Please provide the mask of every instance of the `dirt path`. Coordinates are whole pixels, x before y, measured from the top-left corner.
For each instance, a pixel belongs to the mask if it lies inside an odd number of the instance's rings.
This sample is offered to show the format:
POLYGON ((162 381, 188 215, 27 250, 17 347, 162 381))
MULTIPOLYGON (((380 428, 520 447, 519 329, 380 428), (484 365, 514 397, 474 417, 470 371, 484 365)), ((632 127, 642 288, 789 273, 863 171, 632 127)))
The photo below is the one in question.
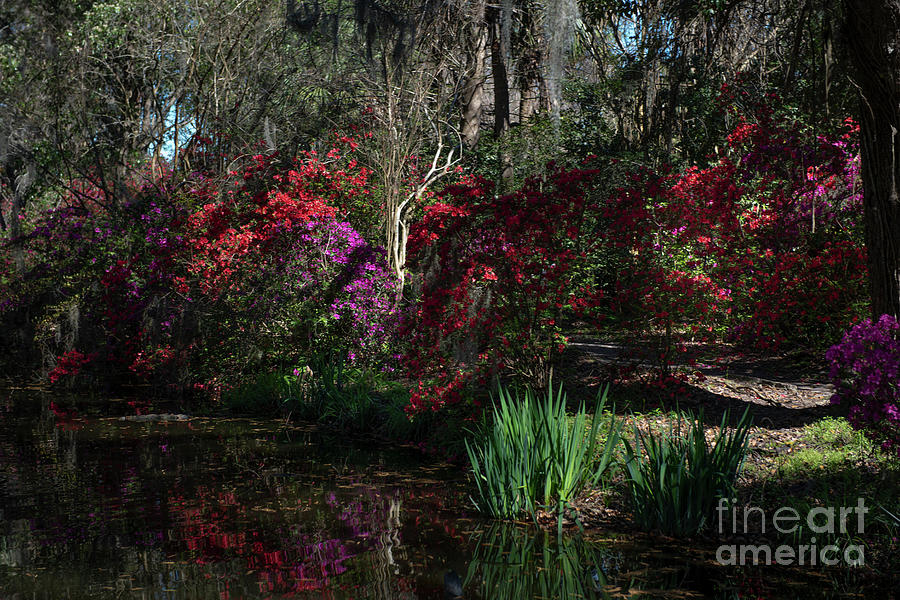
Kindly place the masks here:
POLYGON ((656 400, 661 407, 697 410, 702 408, 708 421, 718 422, 726 409, 738 414, 749 406, 754 415, 757 426, 772 430, 795 429, 829 415, 839 414, 840 410, 829 402, 833 392, 823 366, 803 363, 789 356, 770 356, 741 353, 725 345, 713 348, 698 346, 692 349, 693 360, 686 352, 672 368, 690 374, 687 381, 674 392, 675 400, 642 382, 652 371, 653 363, 647 358, 653 353, 646 347, 637 347, 586 339, 572 341, 568 361, 581 381, 609 379, 611 374, 632 371, 633 382, 623 382, 620 387, 629 398, 643 394, 652 404, 656 400), (714 360, 703 357, 717 356, 714 360))

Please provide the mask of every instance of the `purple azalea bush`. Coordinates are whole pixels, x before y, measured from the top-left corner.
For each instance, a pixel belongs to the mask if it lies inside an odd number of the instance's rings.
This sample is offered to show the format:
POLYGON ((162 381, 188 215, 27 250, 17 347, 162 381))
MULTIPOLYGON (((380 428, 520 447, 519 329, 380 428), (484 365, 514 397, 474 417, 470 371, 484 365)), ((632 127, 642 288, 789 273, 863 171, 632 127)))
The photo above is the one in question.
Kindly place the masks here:
POLYGON ((836 390, 831 402, 849 407, 848 420, 854 428, 862 430, 885 451, 900 456, 900 322, 892 316, 884 314, 875 322, 868 318, 845 333, 841 342, 831 347, 825 355, 830 364, 830 377, 836 390))
MULTIPOLYGON (((295 322, 300 318, 308 325, 309 347, 307 351, 314 353, 328 348, 345 352, 349 363, 376 362, 385 356, 393 339, 399 318, 397 304, 399 280, 388 266, 384 250, 369 244, 348 222, 330 220, 305 222, 294 227, 286 238, 290 239, 288 258, 280 271, 281 281, 277 295, 272 297, 276 305, 272 308, 295 322)), ((286 322, 283 318, 274 321, 286 322)))

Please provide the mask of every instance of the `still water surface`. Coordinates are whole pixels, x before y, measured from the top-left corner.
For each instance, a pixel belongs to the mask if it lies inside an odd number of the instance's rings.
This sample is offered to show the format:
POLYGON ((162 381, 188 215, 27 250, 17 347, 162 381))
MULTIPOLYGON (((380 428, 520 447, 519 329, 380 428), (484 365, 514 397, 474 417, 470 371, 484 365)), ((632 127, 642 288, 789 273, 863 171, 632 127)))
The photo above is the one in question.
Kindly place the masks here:
POLYGON ((625 536, 569 536, 562 540, 531 528, 486 522, 470 512, 464 478, 458 467, 426 459, 413 449, 389 449, 275 421, 193 418, 185 422, 133 422, 112 415, 135 414, 134 402, 73 403, 35 393, 0 392, 0 599, 138 598, 143 599, 333 598, 413 599, 482 598, 747 597, 820 597, 833 586, 818 573, 774 581, 766 573, 716 567, 709 551, 639 543, 625 536))

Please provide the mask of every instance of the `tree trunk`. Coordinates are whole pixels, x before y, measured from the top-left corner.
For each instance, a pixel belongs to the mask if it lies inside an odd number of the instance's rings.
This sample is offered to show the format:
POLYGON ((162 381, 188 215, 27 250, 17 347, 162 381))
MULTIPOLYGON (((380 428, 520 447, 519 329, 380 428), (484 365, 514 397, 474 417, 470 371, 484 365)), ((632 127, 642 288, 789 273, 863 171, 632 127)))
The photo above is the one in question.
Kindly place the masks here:
POLYGON ((782 87, 786 96, 792 88, 796 78, 797 65, 800 57, 802 43, 804 39, 804 24, 807 18, 809 3, 805 2, 803 5, 794 28, 794 40, 789 63, 784 73, 782 87))
POLYGON ((540 65, 540 53, 536 50, 532 50, 521 58, 519 89, 520 93, 519 110, 519 124, 525 124, 539 111, 541 74, 540 65))
POLYGON ((900 178, 900 50, 900 0, 845 0, 845 39, 853 66, 853 78, 859 91, 862 165, 862 177, 864 189, 864 219, 873 315, 890 314, 900 319, 900 198, 897 191, 900 178))
POLYGON ((501 149, 500 154, 501 166, 500 191, 505 191, 511 186, 514 172, 511 155, 505 145, 504 138, 510 127, 509 92, 509 84, 505 58, 502 53, 501 42, 501 23, 495 18, 492 24, 491 57, 492 74, 494 87, 494 108, 495 112, 494 133, 501 149))
MULTIPOLYGON (((36 165, 30 157, 23 162, 21 171, 13 180, 13 192, 11 202, 9 223, 10 239, 15 239, 16 243, 12 246, 13 262, 17 273, 21 275, 25 273, 26 267, 24 244, 18 238, 22 234, 20 216, 25 207, 26 201, 30 188, 36 177, 36 165)), ((14 175, 16 171, 11 171, 14 175)))
POLYGON ((486 58, 488 34, 486 25, 483 19, 483 5, 482 13, 476 23, 472 26, 474 30, 469 57, 468 56, 470 74, 462 93, 462 103, 461 136, 466 148, 474 148, 477 144, 480 134, 480 127, 484 103, 485 62, 486 58))
POLYGON ((500 24, 496 20, 493 25, 494 34, 491 43, 491 61, 494 90, 494 108, 495 112, 494 133, 498 138, 509 129, 510 122, 509 99, 509 85, 505 59, 501 51, 500 36, 500 24))
POLYGON ((537 8, 532 8, 523 11, 521 16, 522 22, 520 27, 524 30, 520 37, 520 55, 517 63, 519 94, 519 124, 525 124, 536 114, 541 111, 542 91, 546 90, 544 79, 544 32, 537 8))

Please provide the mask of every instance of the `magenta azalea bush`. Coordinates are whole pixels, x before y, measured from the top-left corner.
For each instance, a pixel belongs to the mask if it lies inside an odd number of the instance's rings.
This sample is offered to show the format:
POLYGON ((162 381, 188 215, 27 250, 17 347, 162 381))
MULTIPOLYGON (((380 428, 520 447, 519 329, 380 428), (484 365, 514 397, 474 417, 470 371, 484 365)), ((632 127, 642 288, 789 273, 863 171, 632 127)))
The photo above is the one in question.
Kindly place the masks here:
POLYGON ((833 346, 825 353, 830 365, 830 376, 836 390, 830 401, 849 407, 849 420, 852 426, 865 432, 868 437, 880 445, 883 450, 900 456, 900 322, 892 316, 884 314, 876 323, 868 319, 855 326, 846 333, 840 343, 833 346))

